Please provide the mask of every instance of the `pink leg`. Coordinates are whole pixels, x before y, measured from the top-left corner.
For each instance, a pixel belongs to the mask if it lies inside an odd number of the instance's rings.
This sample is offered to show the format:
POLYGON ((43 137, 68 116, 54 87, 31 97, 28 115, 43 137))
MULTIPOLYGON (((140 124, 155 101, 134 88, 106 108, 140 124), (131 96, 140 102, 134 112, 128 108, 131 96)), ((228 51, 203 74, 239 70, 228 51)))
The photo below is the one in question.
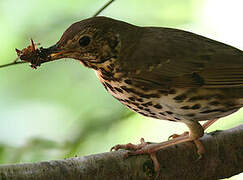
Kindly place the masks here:
POLYGON ((212 119, 214 120, 209 120, 202 125, 203 129, 205 130, 215 122, 219 119, 212 119))

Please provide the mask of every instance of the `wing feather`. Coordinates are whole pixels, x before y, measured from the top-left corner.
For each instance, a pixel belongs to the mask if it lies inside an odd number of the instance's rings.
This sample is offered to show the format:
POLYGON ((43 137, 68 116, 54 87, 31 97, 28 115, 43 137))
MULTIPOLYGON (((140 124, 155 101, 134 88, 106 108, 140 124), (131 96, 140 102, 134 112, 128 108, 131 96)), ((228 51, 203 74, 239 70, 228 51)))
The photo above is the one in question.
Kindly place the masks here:
POLYGON ((171 87, 195 87, 216 88, 220 88, 243 87, 243 52, 240 50, 225 44, 191 33, 184 31, 166 28, 146 28, 139 41, 135 47, 135 51, 131 53, 129 63, 123 63, 128 72, 130 72, 130 78, 134 80, 138 85, 143 84, 154 88, 167 89, 171 87), (138 69, 140 70, 139 73, 136 73, 138 69))

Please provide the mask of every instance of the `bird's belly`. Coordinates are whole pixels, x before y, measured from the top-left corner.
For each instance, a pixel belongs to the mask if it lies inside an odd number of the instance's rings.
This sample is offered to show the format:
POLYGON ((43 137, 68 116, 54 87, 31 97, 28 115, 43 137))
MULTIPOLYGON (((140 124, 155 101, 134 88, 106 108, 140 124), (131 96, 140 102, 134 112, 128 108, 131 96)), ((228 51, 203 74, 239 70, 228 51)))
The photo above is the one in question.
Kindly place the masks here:
POLYGON ((129 108, 136 112, 145 116, 160 119, 175 121, 186 121, 191 120, 195 121, 208 120, 223 117, 228 115, 240 109, 234 99, 228 99, 224 101, 222 99, 222 93, 218 90, 210 89, 210 90, 201 88, 195 89, 174 89, 169 92, 164 94, 159 91, 155 90, 150 90, 144 91, 136 87, 132 86, 130 81, 114 82, 116 81, 101 81, 109 93, 118 100, 129 108))

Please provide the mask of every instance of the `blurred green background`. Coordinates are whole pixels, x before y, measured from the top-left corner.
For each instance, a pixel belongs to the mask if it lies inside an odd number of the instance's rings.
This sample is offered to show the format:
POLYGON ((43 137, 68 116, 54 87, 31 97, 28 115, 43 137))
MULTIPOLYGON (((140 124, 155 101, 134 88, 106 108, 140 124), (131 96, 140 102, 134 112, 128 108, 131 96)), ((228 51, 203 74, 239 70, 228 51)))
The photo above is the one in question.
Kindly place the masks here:
MULTIPOLYGON (((184 124, 156 120, 140 116, 128 110, 108 94, 99 82, 93 71, 82 66, 79 62, 69 59, 65 59, 60 61, 44 64, 36 70, 32 70, 27 64, 19 65, 0 69, 0 151, 0 163, 30 162, 43 160, 58 159, 66 157, 80 156, 108 151, 113 145, 126 142, 138 143, 141 136, 150 141, 159 142, 167 139, 168 136, 174 133, 181 133, 187 130, 184 124)), ((165 26, 183 29, 221 41, 243 50, 243 21, 242 0, 179 0, 175 1, 169 0, 117 0, 100 14, 142 26, 165 26)), ((103 0, 20 0, 0 0, 0 65, 10 62, 16 58, 15 48, 22 49, 30 44, 29 39, 33 38, 34 42, 39 42, 44 47, 50 46, 57 42, 66 28, 73 23, 92 16, 107 1, 103 0)), ((231 128, 242 123, 243 111, 240 111, 215 123, 208 131, 231 128)), ((230 179, 240 179, 239 175, 230 179)))

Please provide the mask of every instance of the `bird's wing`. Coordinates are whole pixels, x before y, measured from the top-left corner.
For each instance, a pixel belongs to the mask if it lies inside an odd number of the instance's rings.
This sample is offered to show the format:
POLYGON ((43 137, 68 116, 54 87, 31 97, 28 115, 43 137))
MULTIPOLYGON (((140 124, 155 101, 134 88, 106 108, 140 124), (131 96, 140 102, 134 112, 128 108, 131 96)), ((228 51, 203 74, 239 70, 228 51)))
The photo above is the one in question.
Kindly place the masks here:
POLYGON ((135 82, 149 86, 154 86, 155 88, 184 87, 195 87, 218 88, 243 87, 243 52, 235 48, 219 42, 191 33, 184 31, 166 28, 148 28, 145 33, 142 34, 139 41, 136 46, 135 51, 130 54, 129 61, 123 64, 130 73, 130 77, 135 82))

